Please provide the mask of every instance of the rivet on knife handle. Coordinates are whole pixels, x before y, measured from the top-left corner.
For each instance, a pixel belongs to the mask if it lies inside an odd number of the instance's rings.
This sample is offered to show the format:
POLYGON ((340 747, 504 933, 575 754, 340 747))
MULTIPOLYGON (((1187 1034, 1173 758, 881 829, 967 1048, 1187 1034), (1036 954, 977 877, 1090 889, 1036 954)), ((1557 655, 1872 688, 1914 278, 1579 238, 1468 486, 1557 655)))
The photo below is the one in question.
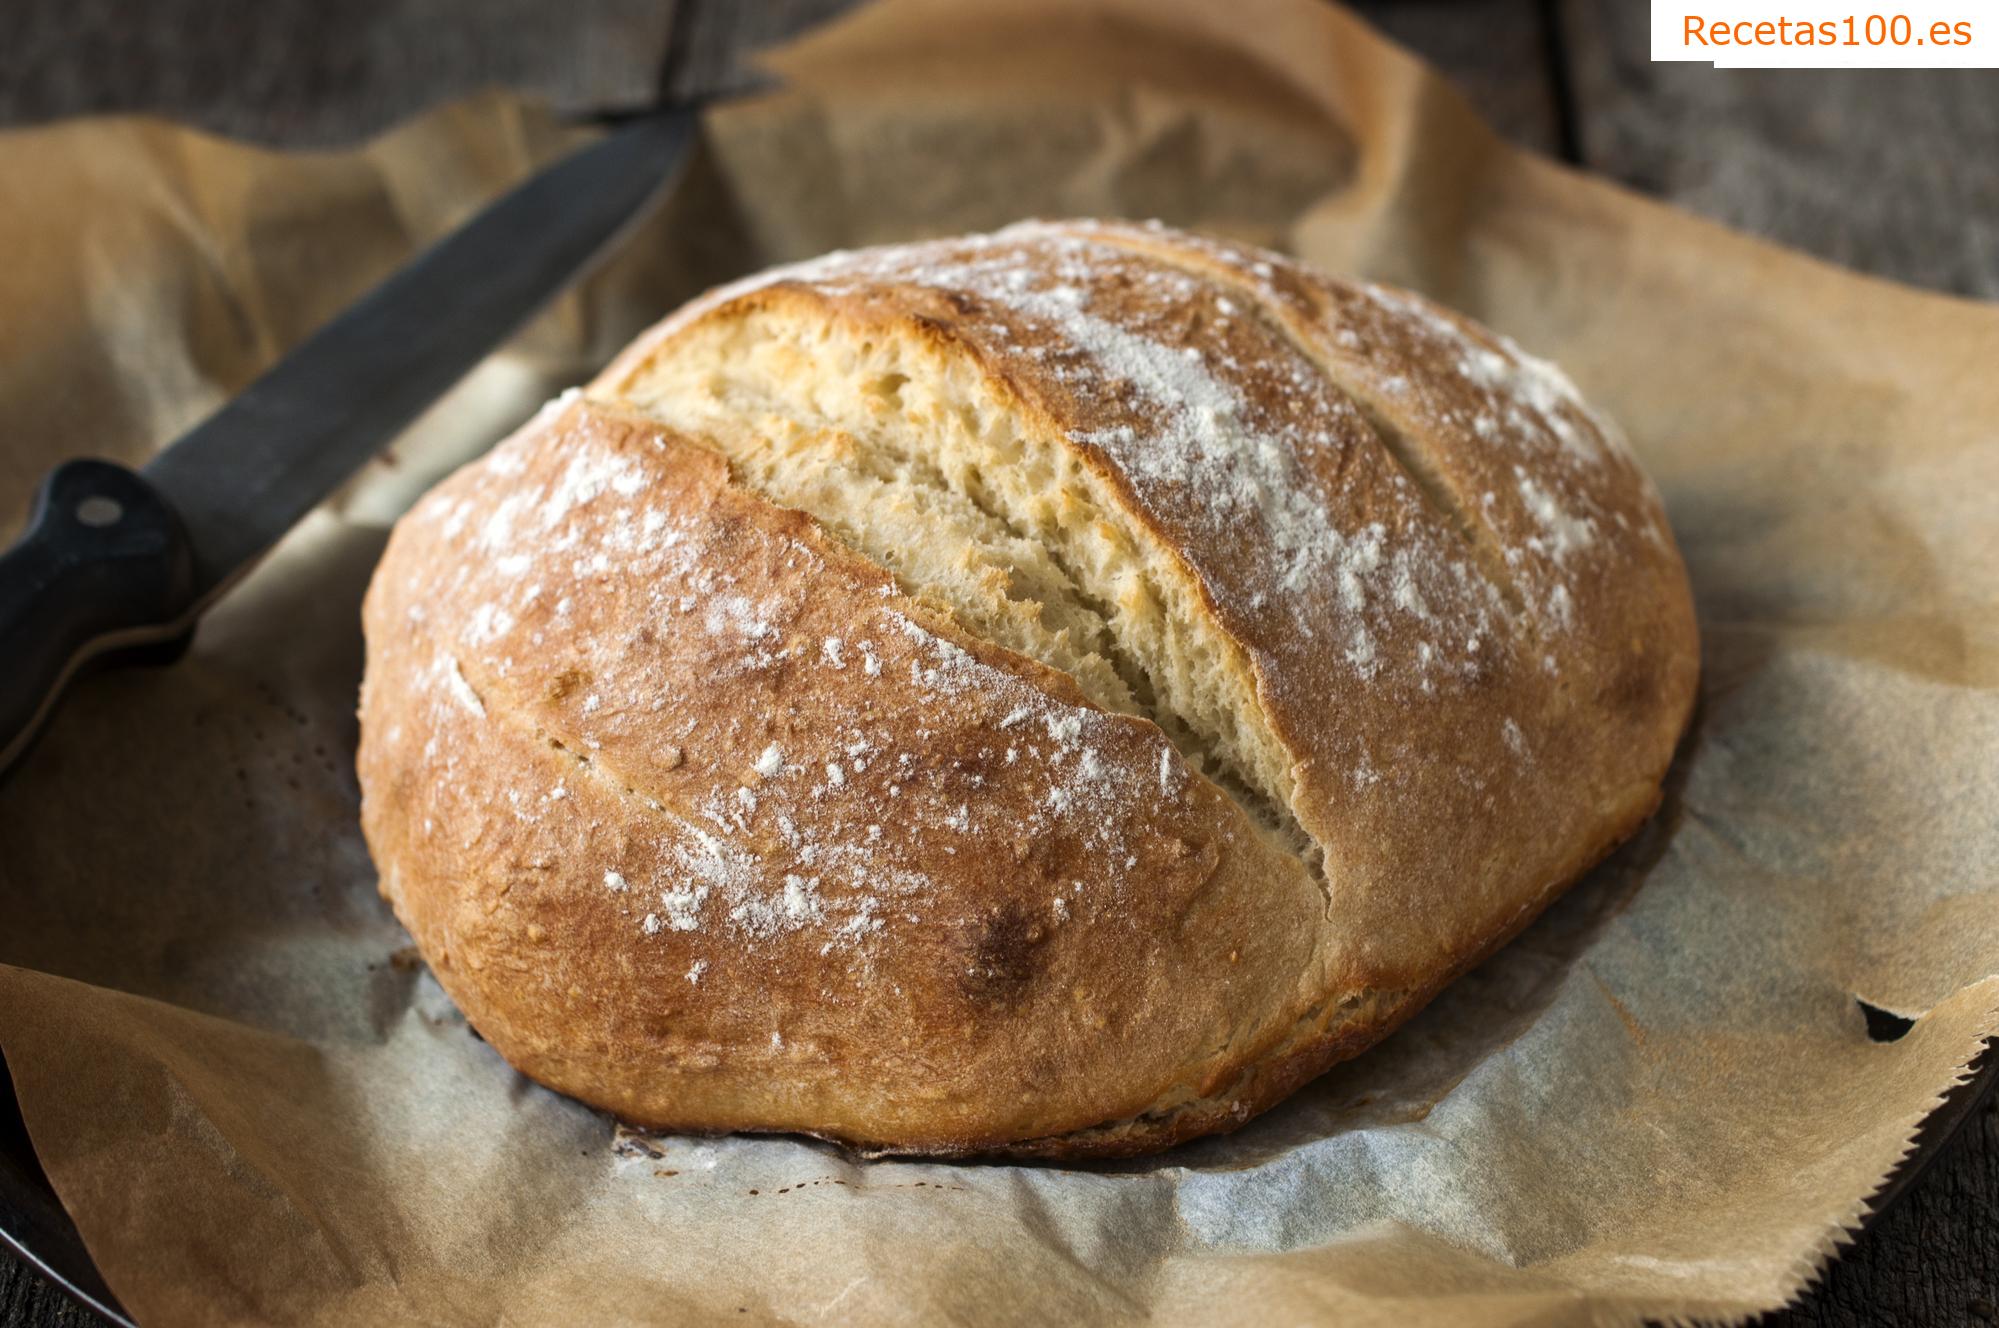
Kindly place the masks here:
POLYGON ((0 772, 22 754, 62 688, 81 666, 118 657, 121 662, 163 662, 176 656, 185 643, 194 604, 192 551, 177 514, 139 474, 109 461, 85 459, 63 463, 43 481, 23 536, 0 557, 0 673, 0 772))

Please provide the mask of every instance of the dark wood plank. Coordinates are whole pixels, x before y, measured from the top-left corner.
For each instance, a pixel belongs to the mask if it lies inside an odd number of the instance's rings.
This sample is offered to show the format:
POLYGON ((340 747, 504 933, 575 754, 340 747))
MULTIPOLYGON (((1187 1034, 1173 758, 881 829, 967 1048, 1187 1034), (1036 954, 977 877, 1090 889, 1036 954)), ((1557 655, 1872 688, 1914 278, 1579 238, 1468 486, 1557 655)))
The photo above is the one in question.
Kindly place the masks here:
MULTIPOLYGON (((565 110, 636 104, 661 84, 673 95, 744 84, 750 75, 740 57, 848 9, 854 0, 771 0, 678 5, 684 31, 673 52, 662 55, 677 6, 669 0, 576 0, 556 7, 537 0, 353 0, 334 7, 312 0, 184 0, 135 6, 124 0, 18 0, 0 7, 0 124, 35 123, 70 115, 135 110, 165 114, 221 133, 295 146, 324 145, 364 137, 432 105, 492 84, 527 88, 565 110)), ((1557 151, 1561 124, 1549 84, 1542 0, 1361 0, 1357 8, 1383 31, 1441 67, 1504 134, 1539 151, 1557 151)))
POLYGON ((1717 70, 1703 64, 1650 62, 1647 7, 1623 0, 1560 0, 1583 158, 1588 166, 1672 203, 1857 269, 1940 290, 1987 297, 1999 294, 1999 70, 1717 70))
POLYGON ((675 0, 396 0, 150 0, 7 0, 0 4, 0 124, 32 123, 77 114, 140 110, 164 114, 220 133, 294 146, 331 144, 365 137, 433 105, 491 86, 512 86, 539 94, 561 109, 639 105, 653 97, 675 0))
POLYGON ((0 1326, 12 1328, 97 1328, 103 1321, 77 1304, 8 1251, 0 1254, 0 1326))
POLYGON ((1849 1328, 1879 1324, 1999 1324, 1999 1099, 1986 1105, 1931 1162, 1916 1182, 1827 1271, 1824 1278, 1793 1307, 1765 1316, 1760 1328, 1849 1328))

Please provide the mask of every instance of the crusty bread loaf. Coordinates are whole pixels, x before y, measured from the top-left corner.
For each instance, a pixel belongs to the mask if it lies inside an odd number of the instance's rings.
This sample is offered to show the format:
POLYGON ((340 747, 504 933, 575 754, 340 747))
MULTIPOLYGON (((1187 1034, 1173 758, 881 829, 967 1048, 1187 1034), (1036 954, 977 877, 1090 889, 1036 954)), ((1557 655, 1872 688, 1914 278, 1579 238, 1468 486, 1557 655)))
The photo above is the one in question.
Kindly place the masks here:
POLYGON ((1687 580, 1656 495, 1609 425, 1550 367, 1416 295, 1322 276, 1276 255, 1151 227, 1072 222, 828 257, 713 293, 660 324, 593 383, 433 491, 398 526, 369 595, 360 763, 366 829, 388 898, 471 1023, 526 1074, 635 1123, 683 1130, 799 1130, 882 1151, 1077 1156, 1134 1153, 1235 1125, 1379 1038, 1518 928, 1648 816, 1695 693, 1698 647, 1687 580))

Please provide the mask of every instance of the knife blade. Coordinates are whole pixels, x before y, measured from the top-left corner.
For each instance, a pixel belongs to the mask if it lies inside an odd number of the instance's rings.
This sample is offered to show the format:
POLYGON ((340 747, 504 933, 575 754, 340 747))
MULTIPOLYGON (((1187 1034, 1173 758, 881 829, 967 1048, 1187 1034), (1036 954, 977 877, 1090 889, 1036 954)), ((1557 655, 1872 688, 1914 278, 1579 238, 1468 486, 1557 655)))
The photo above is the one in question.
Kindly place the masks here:
POLYGON ((640 115, 528 179, 422 253, 305 340, 232 400, 137 471, 105 460, 79 459, 58 466, 41 485, 24 534, 0 559, 0 769, 17 760, 76 670, 90 662, 164 662, 180 655, 200 614, 298 521, 613 244, 665 192, 692 141, 699 106, 684 104, 640 115))

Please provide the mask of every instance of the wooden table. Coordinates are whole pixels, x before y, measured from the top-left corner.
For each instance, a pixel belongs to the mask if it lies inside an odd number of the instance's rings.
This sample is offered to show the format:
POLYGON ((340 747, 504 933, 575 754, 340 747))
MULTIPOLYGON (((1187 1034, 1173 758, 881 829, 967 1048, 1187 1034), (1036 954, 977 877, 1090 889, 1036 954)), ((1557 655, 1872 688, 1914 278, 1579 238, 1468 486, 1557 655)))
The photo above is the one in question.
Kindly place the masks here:
MULTIPOLYGON (((1518 143, 1583 165, 1673 203, 1861 270, 1963 295, 1999 298, 1999 71, 1724 71, 1649 62, 1643 0, 1359 0, 1361 12, 1452 76, 1492 122, 1518 143)), ((840 9, 846 0, 398 0, 0 0, 0 125, 103 110, 154 110, 226 132, 286 144, 325 144, 360 137, 437 102, 495 83, 534 89, 566 108, 638 103, 729 81, 736 53, 840 9)), ((1798 1307, 1769 1316, 1769 1325, 1999 1324, 1999 1104, 1983 1110, 1798 1307)), ((47 1324, 83 1328, 94 1321, 31 1271, 0 1254, 0 1328, 47 1324)))

